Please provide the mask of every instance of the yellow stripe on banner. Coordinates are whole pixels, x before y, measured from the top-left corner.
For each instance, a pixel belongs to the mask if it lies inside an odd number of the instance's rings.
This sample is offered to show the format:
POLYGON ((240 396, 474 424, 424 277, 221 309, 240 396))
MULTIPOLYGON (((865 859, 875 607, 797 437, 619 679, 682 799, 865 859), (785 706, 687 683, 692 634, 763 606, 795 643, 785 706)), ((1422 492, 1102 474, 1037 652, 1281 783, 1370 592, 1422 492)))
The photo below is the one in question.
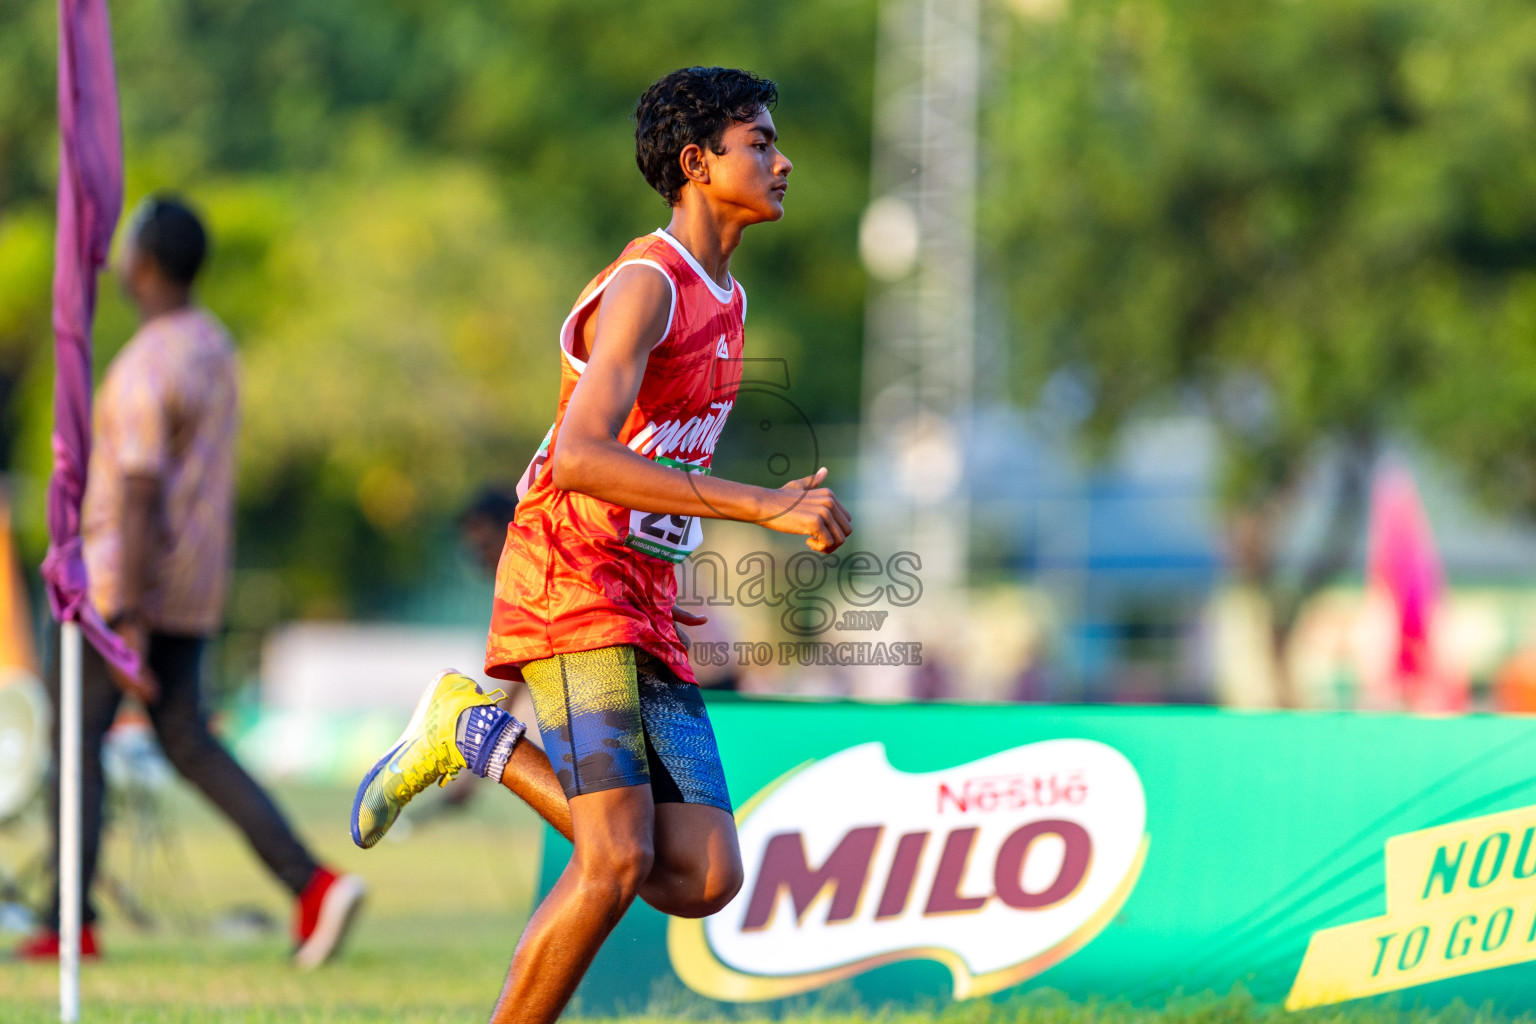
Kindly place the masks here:
POLYGON ((1385 846, 1387 912, 1383 916, 1319 931, 1312 936, 1285 1006, 1292 1010, 1345 1001, 1536 960, 1536 805, 1390 837, 1385 846))

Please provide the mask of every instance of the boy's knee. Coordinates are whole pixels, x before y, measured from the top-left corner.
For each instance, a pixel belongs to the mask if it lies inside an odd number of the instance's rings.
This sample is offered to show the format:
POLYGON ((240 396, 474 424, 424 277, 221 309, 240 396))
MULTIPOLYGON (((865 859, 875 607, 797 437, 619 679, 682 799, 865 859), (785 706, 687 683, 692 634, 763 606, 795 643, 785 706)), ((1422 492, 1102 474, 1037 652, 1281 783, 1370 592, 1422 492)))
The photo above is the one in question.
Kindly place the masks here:
POLYGON ((637 838, 615 837, 594 850, 583 850, 579 860, 582 875, 591 882, 610 885, 616 893, 627 899, 632 898, 651 872, 654 861, 652 845, 647 841, 637 838))
POLYGON ((740 891, 744 881, 744 871, 741 863, 738 859, 723 873, 720 884, 712 897, 719 904, 709 913, 715 913, 722 909, 733 900, 740 891))
POLYGON ((743 870, 739 859, 728 863, 712 865, 706 861, 692 863, 683 868, 684 881, 680 887, 687 895, 673 900, 674 905, 665 911, 673 916, 688 918, 701 918, 710 916, 723 910, 738 893, 743 883, 743 870))
POLYGON ((738 893, 743 883, 743 869, 738 859, 726 865, 720 866, 708 876, 699 900, 699 916, 710 916, 724 909, 738 893))

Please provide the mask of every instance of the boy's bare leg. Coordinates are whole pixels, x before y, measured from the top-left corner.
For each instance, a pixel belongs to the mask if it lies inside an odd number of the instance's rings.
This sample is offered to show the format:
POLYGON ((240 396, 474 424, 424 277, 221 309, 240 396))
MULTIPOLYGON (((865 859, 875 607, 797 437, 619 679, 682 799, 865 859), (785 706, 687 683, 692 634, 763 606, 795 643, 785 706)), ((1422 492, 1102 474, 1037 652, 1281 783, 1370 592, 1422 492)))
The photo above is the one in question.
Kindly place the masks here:
POLYGON ((655 805, 655 823, 653 868, 638 894, 647 904, 669 915, 688 918, 703 918, 724 909, 741 887, 743 875, 734 817, 727 811, 705 804, 664 803, 655 805))
POLYGON ((569 841, 573 838, 571 810, 563 789, 552 769, 547 756, 538 746, 524 739, 516 744, 503 772, 501 784, 521 799, 569 841))
POLYGON ((600 947, 629 906, 652 869, 655 811, 649 784, 578 795, 570 803, 575 848, 571 860, 550 893, 536 910, 516 948, 505 985, 491 1017, 491 1024, 549 1024, 559 1016, 600 947))
MULTIPOLYGON (((732 898, 741 885, 742 871, 733 816, 723 810, 709 805, 666 803, 654 806, 653 865, 637 894, 648 904, 664 913, 684 917, 703 917, 718 911, 732 898)), ((571 807, 543 751, 530 742, 518 742, 502 776, 502 785, 518 796, 567 839, 573 839, 571 807)))

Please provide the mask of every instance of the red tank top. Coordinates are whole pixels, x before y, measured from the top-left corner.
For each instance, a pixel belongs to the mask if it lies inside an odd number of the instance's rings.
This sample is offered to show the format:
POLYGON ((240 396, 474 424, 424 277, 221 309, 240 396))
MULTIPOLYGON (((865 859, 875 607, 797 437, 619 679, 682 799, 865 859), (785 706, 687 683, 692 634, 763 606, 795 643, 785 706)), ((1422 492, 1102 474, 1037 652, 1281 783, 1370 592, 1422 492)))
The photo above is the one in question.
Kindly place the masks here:
POLYGON ((672 287, 672 304, 666 331, 650 355, 635 404, 616 438, 640 455, 693 472, 706 472, 740 385, 746 298, 738 283, 721 290, 680 243, 661 230, 631 242, 617 260, 591 281, 561 328, 561 384, 555 421, 518 487, 520 501, 499 562, 485 668, 494 677, 518 679, 522 663, 562 654, 624 644, 636 645, 665 662, 684 681, 695 677, 670 615, 676 592, 674 567, 702 542, 702 526, 695 518, 631 510, 581 493, 556 488, 547 462, 557 446, 568 401, 586 365, 573 354, 584 321, 619 268, 637 262, 661 271, 672 287))

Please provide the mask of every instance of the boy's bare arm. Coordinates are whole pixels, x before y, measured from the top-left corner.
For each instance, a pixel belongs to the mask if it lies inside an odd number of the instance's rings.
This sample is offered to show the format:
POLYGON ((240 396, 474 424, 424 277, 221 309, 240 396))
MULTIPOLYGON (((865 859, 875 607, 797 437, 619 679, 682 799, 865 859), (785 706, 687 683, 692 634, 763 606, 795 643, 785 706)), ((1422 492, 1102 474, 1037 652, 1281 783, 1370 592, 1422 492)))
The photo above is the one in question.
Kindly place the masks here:
POLYGON ((616 439, 636 400, 650 353, 664 335, 671 304, 671 286, 658 271, 642 266, 620 268, 600 299, 588 361, 568 405, 550 466, 556 486, 641 511, 757 522, 775 531, 806 536, 809 548, 828 552, 840 546, 852 530, 849 515, 829 488, 820 487, 826 470, 775 490, 666 467, 636 453, 616 439))

